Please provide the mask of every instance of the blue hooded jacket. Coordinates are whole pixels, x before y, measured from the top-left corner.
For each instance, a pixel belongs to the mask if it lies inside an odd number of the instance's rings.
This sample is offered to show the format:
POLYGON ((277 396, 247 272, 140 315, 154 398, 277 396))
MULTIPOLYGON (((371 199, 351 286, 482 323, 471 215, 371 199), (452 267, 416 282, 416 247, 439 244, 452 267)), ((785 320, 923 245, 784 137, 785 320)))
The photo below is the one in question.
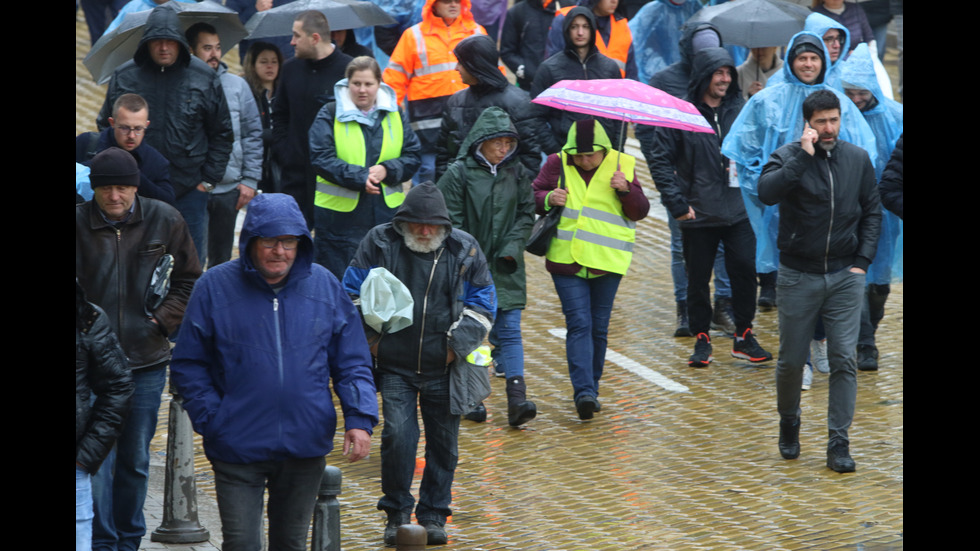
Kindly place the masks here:
MULTIPOLYGON (((857 46, 842 66, 840 74, 844 88, 858 88, 870 91, 873 97, 872 104, 862 112, 876 138, 877 150, 877 161, 875 165, 876 178, 880 181, 884 170, 904 129, 903 120, 903 105, 885 96, 879 85, 868 45, 863 43, 857 46)), ((893 278, 901 281, 903 274, 903 261, 902 244, 903 222, 891 211, 882 209, 883 217, 877 253, 868 271, 867 283, 888 284, 893 278)))
MULTIPOLYGON (((822 38, 825 33, 831 29, 838 29, 843 33, 844 41, 837 61, 830 64, 830 70, 826 72, 823 83, 842 91, 841 80, 841 69, 846 56, 850 50, 850 32, 846 27, 831 18, 819 13, 811 13, 805 20, 804 30, 812 33, 822 38)), ((785 73, 776 73, 768 80, 767 85, 773 85, 786 82, 785 73)))
POLYGON ((171 364, 171 376, 181 395, 195 431, 202 435, 207 457, 234 464, 323 456, 331 452, 337 416, 331 396, 331 385, 342 406, 346 430, 362 429, 370 433, 378 421, 378 406, 371 368, 372 362, 358 312, 336 278, 313 261, 313 243, 299 207, 291 196, 280 194, 260 194, 250 204, 241 233, 239 258, 208 270, 194 288, 171 364), (252 239, 282 235, 300 235, 294 263, 282 286, 275 291, 254 267, 248 250, 252 239))
POLYGON ((875 164, 877 154, 875 136, 862 115, 852 102, 839 90, 822 83, 823 74, 811 85, 802 83, 792 71, 792 54, 794 47, 805 41, 822 51, 824 60, 830 59, 821 36, 803 30, 790 39, 782 71, 785 82, 768 86, 750 98, 730 129, 722 144, 722 154, 735 162, 740 185, 748 214, 757 238, 756 268, 759 273, 769 273, 778 270, 778 250, 776 243, 778 228, 778 206, 768 207, 759 202, 757 188, 758 178, 770 155, 778 148, 788 143, 799 140, 803 130, 802 104, 806 97, 819 89, 829 89, 837 95, 841 105, 841 124, 839 138, 865 149, 875 164))
POLYGON ((638 80, 644 83, 650 82, 652 76, 672 64, 681 60, 682 54, 680 42, 682 37, 682 26, 695 13, 701 9, 701 3, 696 1, 688 1, 678 6, 666 0, 658 0, 644 5, 629 22, 637 60, 638 80))

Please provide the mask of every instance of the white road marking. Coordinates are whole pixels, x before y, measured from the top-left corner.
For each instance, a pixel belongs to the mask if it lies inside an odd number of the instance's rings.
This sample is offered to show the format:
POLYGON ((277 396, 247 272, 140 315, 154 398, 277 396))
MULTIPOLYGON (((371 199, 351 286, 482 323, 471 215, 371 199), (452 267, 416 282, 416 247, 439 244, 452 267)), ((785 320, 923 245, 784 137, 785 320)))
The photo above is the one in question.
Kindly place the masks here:
MULTIPOLYGON (((606 358, 609 361, 655 384, 668 391, 686 393, 690 392, 689 388, 666 377, 651 369, 640 364, 617 352, 607 349, 606 358)), ((558 338, 565 339, 567 331, 563 328, 557 328, 555 329, 550 329, 549 333, 558 338)))

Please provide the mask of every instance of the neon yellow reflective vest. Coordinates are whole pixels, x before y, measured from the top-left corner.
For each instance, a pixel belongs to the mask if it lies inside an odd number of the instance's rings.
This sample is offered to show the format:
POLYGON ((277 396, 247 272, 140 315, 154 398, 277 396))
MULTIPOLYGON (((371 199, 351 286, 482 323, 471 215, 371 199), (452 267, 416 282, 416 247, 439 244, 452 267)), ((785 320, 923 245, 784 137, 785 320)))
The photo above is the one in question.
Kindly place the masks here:
MULTIPOLYGON (((367 166, 365 138, 359 122, 341 122, 335 117, 333 129, 335 146, 338 158, 348 163, 363 166, 367 166)), ((356 208, 361 192, 330 182, 318 175, 314 200, 316 206, 340 212, 350 212, 356 208)), ((403 129, 401 115, 397 112, 388 112, 380 122, 385 127, 378 163, 400 157, 403 145, 403 129)), ((382 183, 381 188, 385 203, 390 208, 397 208, 405 200, 401 185, 389 186, 382 183)))
POLYGON ((625 216, 619 198, 609 184, 618 164, 629 182, 633 180, 636 158, 610 150, 587 186, 575 166, 568 164, 568 155, 564 152, 560 153, 568 195, 558 226, 556 237, 552 241, 546 256, 549 261, 565 264, 577 263, 585 267, 624 275, 630 265, 635 239, 635 222, 625 216))

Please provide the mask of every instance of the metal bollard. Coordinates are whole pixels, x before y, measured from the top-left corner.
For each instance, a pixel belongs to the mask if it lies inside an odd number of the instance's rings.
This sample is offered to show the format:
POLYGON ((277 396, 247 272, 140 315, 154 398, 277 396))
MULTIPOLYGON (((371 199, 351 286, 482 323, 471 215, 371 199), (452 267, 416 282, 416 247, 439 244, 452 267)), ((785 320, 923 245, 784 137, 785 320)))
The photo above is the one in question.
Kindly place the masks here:
POLYGON ((209 532, 200 525, 196 500, 196 485, 194 477, 193 450, 193 430, 188 415, 181 405, 182 401, 171 386, 172 399, 169 407, 167 453, 166 459, 165 480, 164 516, 161 525, 151 533, 151 541, 169 543, 191 543, 206 542, 211 538, 209 532))
POLYGON ((396 538, 396 551, 423 551, 427 545, 427 532, 423 526, 412 524, 406 524, 398 527, 396 538))
POLYGON ((340 538, 340 504, 336 496, 341 494, 342 474, 339 468, 326 465, 320 484, 313 518, 312 551, 341 551, 340 538))

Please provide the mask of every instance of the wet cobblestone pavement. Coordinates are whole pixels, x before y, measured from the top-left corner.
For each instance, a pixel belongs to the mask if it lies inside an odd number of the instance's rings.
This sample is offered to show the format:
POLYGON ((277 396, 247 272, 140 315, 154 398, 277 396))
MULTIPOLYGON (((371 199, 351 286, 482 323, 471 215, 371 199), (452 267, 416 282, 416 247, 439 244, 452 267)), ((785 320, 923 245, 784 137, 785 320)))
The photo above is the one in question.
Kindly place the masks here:
MULTIPOLYGON (((720 549, 903 549, 904 524, 903 283, 894 284, 878 334, 880 371, 858 373, 857 407, 850 437, 857 473, 841 475, 825 467, 827 376, 816 372, 812 389, 802 394, 801 458, 791 461, 781 459, 777 450, 778 427, 773 362, 755 365, 729 357, 730 339, 713 332, 715 362, 705 369, 692 369, 685 364, 695 341, 673 337, 674 307, 669 269, 668 230, 648 173, 641 180, 652 200, 652 216, 638 224, 636 254, 617 296, 609 334, 609 352, 600 390, 602 409, 591 421, 581 422, 575 413, 564 354, 563 319, 553 286, 540 258, 528 257, 528 305, 523 317, 528 395, 538 405, 539 416, 519 430, 507 426, 504 380, 494 378, 487 423, 461 423, 459 457, 447 550, 535 550, 720 549)), ((380 494, 380 425, 368 460, 349 465, 336 451, 327 461, 343 470, 342 529, 344 550, 382 549, 383 514, 375 508, 380 494)), ((104 87, 95 86, 80 61, 88 49, 87 32, 79 14, 76 26, 76 132, 94 130, 94 119, 104 96, 104 87)), ((758 313, 754 327, 762 345, 774 353, 778 350, 777 313, 758 313)), ((205 501, 213 494, 210 468, 199 452, 197 481, 205 501)), ((153 447, 158 457, 165 450, 167 400, 153 447)), ((220 546, 220 526, 208 525, 214 543, 220 546)), ((237 52, 225 57, 237 71, 237 52)))

